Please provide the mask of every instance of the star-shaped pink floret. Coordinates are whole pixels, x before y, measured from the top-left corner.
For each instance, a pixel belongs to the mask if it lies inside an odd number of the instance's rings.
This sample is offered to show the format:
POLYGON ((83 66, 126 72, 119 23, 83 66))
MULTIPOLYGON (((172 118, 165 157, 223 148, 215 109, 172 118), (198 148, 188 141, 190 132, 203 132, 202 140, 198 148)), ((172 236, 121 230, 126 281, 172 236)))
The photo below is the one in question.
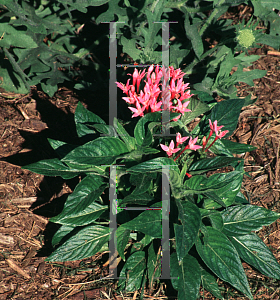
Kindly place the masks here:
POLYGON ((184 143, 189 137, 184 137, 182 138, 180 133, 177 133, 176 138, 177 145, 184 143))
POLYGON ((168 157, 169 157, 174 153, 178 152, 181 148, 175 148, 174 150, 174 143, 173 139, 170 143, 169 147, 165 145, 161 144, 160 145, 163 150, 167 152, 168 157))
POLYGON ((188 149, 192 150, 196 150, 202 148, 202 146, 196 145, 195 144, 197 141, 198 137, 197 137, 193 139, 192 138, 191 136, 188 144, 189 148, 188 149))
POLYGON ((214 133, 215 131, 216 136, 219 134, 218 131, 225 126, 221 125, 223 126, 217 126, 217 120, 214 121, 212 125, 212 123, 210 119, 209 120, 209 124, 210 128, 214 133))
POLYGON ((138 108, 129 107, 130 110, 134 112, 134 115, 133 113, 132 118, 134 117, 141 116, 143 117, 144 116, 143 111, 145 110, 145 106, 142 107, 142 109, 138 101, 136 101, 136 107, 138 108))

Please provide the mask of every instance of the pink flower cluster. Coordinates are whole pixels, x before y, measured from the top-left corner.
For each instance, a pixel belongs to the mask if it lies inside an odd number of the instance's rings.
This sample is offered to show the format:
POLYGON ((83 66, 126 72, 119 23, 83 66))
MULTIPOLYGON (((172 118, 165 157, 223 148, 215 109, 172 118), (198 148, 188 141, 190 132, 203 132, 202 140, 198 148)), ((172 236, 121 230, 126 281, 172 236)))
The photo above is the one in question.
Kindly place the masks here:
MULTIPOLYGON (((189 138, 190 138, 188 145, 186 146, 185 147, 174 160, 175 162, 183 152, 188 149, 197 151, 195 150, 202 148, 201 146, 195 144, 197 141, 198 137, 192 139, 192 137, 185 137, 182 138, 180 133, 177 133, 176 138, 176 147, 178 147, 178 145, 183 143, 189 138)), ((175 148, 174 150, 174 142, 173 139, 170 143, 170 145, 168 146, 161 144, 160 145, 163 150, 166 151, 166 152, 169 158, 173 153, 179 152, 178 151, 182 148, 175 148)))
MULTIPOLYGON (((129 78, 126 84, 116 82, 117 85, 127 96, 122 98, 130 105, 129 109, 134 113, 131 117, 144 116, 144 113, 166 110, 183 114, 191 110, 186 108, 191 101, 182 102, 186 99, 188 99, 194 94, 190 94, 189 88, 189 84, 184 84, 183 79, 184 73, 179 69, 174 70, 172 66, 167 69, 158 65, 154 68, 154 65, 150 65, 147 72, 144 70, 140 73, 135 67, 134 74, 127 74, 133 77, 133 81, 131 86, 129 78), (144 89, 139 92, 140 84, 146 74, 146 77, 144 89), (169 77, 170 79, 170 85, 168 86, 169 77)), ((173 120, 178 120, 181 115, 175 119, 173 120)))
POLYGON ((208 137, 206 141, 206 137, 204 135, 203 142, 203 150, 204 150, 210 138, 214 132, 216 136, 214 140, 211 144, 210 147, 209 145, 205 151, 205 152, 219 139, 223 138, 229 131, 228 130, 222 131, 220 130, 225 126, 217 126, 217 120, 214 121, 212 125, 212 123, 210 119, 209 120, 210 132, 208 137))

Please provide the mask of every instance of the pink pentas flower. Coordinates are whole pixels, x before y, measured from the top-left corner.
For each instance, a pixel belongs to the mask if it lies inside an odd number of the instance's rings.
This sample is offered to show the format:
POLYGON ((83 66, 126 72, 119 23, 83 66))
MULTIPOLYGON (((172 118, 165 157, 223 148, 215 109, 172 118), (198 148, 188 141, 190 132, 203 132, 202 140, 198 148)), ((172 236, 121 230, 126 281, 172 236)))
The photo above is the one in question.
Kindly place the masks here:
POLYGON ((130 110, 134 112, 134 115, 133 113, 132 118, 135 117, 140 116, 144 116, 143 111, 145 110, 145 106, 142 107, 142 109, 138 101, 136 101, 136 107, 138 108, 129 107, 130 110))
POLYGON ((191 101, 186 101, 186 102, 182 104, 182 103, 178 98, 178 101, 176 109, 177 111, 183 114, 186 112, 190 112, 191 110, 186 108, 190 102, 191 101))
POLYGON ((229 131, 227 130, 223 131, 220 131, 218 135, 216 137, 219 139, 223 138, 229 131))
POLYGON ((163 150, 167 152, 168 157, 169 157, 174 153, 178 152, 181 148, 175 148, 174 150, 174 143, 173 139, 170 143, 170 145, 168 146, 161 144, 160 145, 163 150))
POLYGON ((219 134, 218 131, 225 126, 221 125, 223 126, 217 126, 217 120, 214 121, 212 125, 212 123, 210 119, 209 120, 209 124, 210 128, 214 133, 215 131, 216 136, 219 134))
POLYGON ((130 79, 129 78, 126 84, 126 85, 125 87, 123 83, 116 82, 117 86, 121 89, 122 89, 125 94, 128 95, 128 94, 130 87, 129 83, 130 79))
POLYGON ((177 142, 176 147, 180 144, 184 143, 189 137, 183 137, 183 139, 180 133, 177 133, 176 138, 176 144, 177 142))
POLYGON ((196 145, 195 144, 197 141, 198 137, 197 137, 193 139, 192 138, 191 136, 188 144, 189 148, 187 149, 193 150, 197 151, 195 150, 202 148, 202 146, 196 145))

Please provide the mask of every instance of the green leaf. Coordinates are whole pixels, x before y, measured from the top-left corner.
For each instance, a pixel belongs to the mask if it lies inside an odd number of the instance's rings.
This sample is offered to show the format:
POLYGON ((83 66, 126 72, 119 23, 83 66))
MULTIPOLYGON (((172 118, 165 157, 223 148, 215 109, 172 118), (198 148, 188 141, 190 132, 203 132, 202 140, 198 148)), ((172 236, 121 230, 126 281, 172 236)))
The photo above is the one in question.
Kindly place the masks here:
POLYGON ((269 249, 265 244, 255 233, 245 235, 241 236, 230 237, 231 242, 232 242, 239 254, 242 259, 265 275, 280 280, 280 266, 276 259, 273 255, 269 249))
POLYGON ((195 24, 191 25, 189 20, 189 16, 187 15, 185 15, 185 20, 184 25, 186 34, 188 38, 191 42, 195 53, 198 58, 203 54, 204 50, 202 39, 200 35, 199 36, 199 31, 197 25, 195 24))
POLYGON ((103 124, 106 125, 105 121, 104 121, 98 116, 88 110, 83 106, 81 102, 78 102, 78 104, 75 111, 74 119, 76 126, 77 134, 80 138, 81 137, 88 134, 93 134, 94 130, 89 128, 87 125, 99 124, 103 124))
POLYGON ((269 210, 262 207, 251 205, 238 205, 236 206, 230 207, 223 211, 222 215, 224 223, 224 227, 223 232, 227 235, 232 236, 249 234, 252 231, 256 231, 260 230, 264 226, 269 225, 275 221, 280 218, 280 214, 269 210))
POLYGON ((15 28, 10 24, 6 23, 0 23, 0 32, 2 33, 2 37, 0 41, 0 47, 5 48, 10 48, 10 46, 16 47, 27 48, 35 48, 38 46, 31 36, 30 36, 26 33, 28 32, 20 31, 15 28))
POLYGON ((170 170, 173 170, 178 172, 179 173, 178 165, 171 159, 166 157, 157 157, 159 158, 152 159, 148 161, 138 164, 128 169, 127 172, 135 173, 157 172, 161 172, 163 166, 169 166, 170 170))
POLYGON ((221 141, 224 145, 231 153, 242 154, 246 152, 249 152, 257 149, 257 147, 246 144, 238 143, 225 139, 221 140, 221 141))
POLYGON ((243 82, 251 86, 254 86, 254 84, 253 80, 256 79, 261 78, 266 75, 267 71, 268 70, 263 70, 255 69, 248 71, 244 72, 242 67, 239 67, 237 71, 233 74, 238 77, 237 78, 238 82, 243 82))
POLYGON ((149 113, 145 115, 138 121, 135 127, 134 132, 134 136, 136 140, 136 143, 141 146, 150 146, 148 145, 152 142, 152 138, 150 130, 148 128, 148 123, 151 122, 157 122, 161 121, 161 116, 162 116, 160 112, 155 112, 153 113, 149 113), (145 139, 145 138, 147 138, 146 142, 145 139))
POLYGON ((213 296, 219 299, 224 299, 221 294, 216 278, 210 274, 210 273, 205 270, 202 270, 202 275, 201 279, 203 288, 204 288, 211 293, 212 293, 213 296))
POLYGON ((151 180, 156 178, 154 177, 156 176, 150 176, 156 174, 154 173, 142 173, 138 174, 138 173, 136 174, 131 174, 130 177, 130 183, 136 186, 135 191, 134 189, 132 195, 141 194, 142 194, 148 190, 151 184, 151 180))
POLYGON ((214 212, 216 213, 209 214, 209 218, 211 222, 213 228, 218 229, 216 230, 222 231, 223 227, 224 227, 223 220, 223 219, 220 212, 214 212))
POLYGON ((65 156, 62 160, 64 162, 69 166, 75 168, 83 169, 87 169, 91 166, 102 165, 107 165, 114 164, 117 158, 122 157, 122 154, 129 152, 126 146, 120 139, 112 137, 100 137, 96 139, 76 148, 65 156))
POLYGON ((211 271, 224 281, 228 282, 235 288, 243 293, 248 297, 253 300, 248 281, 238 254, 235 248, 223 233, 211 227, 207 227, 207 232, 204 238, 198 238, 196 242, 196 248, 198 253, 204 262, 211 271))
POLYGON ((182 123, 186 125, 200 115, 210 110, 210 107, 208 105, 201 101, 197 99, 191 97, 190 102, 187 108, 191 110, 191 112, 185 112, 181 119, 182 123))
POLYGON ((280 10, 280 4, 278 0, 262 0, 260 1, 263 6, 269 8, 270 10, 275 9, 276 9, 280 10))
POLYGON ((211 170, 216 170, 220 168, 225 167, 229 165, 234 162, 242 160, 243 159, 233 157, 229 157, 221 156, 219 157, 207 158, 199 160, 194 163, 189 167, 188 172, 192 174, 191 175, 204 173, 211 170))
POLYGON ((124 207, 128 205, 126 204, 134 204, 143 206, 143 205, 145 206, 151 201, 154 199, 151 195, 147 193, 137 194, 132 193, 125 197, 126 198, 120 199, 118 201, 118 206, 120 207, 124 207))
POLYGON ((136 142, 135 138, 131 137, 124 128, 115 117, 113 122, 115 129, 116 127, 117 132, 122 140, 123 140, 129 150, 130 151, 135 150, 136 146, 136 142))
POLYGON ((72 169, 67 166, 57 158, 53 158, 55 159, 50 159, 42 160, 38 162, 27 165, 23 167, 22 168, 22 169, 26 169, 35 173, 44 175, 49 176, 60 176, 64 179, 70 179, 75 177, 79 175, 80 171, 76 169, 72 169))
POLYGON ((55 151, 60 158, 64 157, 64 156, 77 147, 78 146, 70 144, 57 140, 53 140, 55 139, 48 138, 48 142, 49 142, 51 146, 55 151))
POLYGON ((204 208, 209 209, 219 208, 220 206, 224 206, 214 197, 218 197, 226 206, 229 206, 233 204, 235 200, 236 196, 240 190, 242 184, 243 176, 243 172, 237 171, 232 171, 234 172, 224 173, 225 174, 229 174, 224 177, 228 179, 230 178, 233 180, 230 182, 226 181, 224 186, 223 186, 219 188, 214 191, 211 191, 203 194, 208 195, 210 199, 205 199, 204 204, 204 208))
POLYGON ((145 252, 143 251, 138 251, 130 255, 120 273, 120 277, 118 285, 118 288, 122 290, 126 290, 128 292, 133 292, 140 289, 142 285, 143 277, 146 266, 145 256, 145 252), (121 278, 123 277, 124 279, 121 278))
POLYGON ((182 224, 183 225, 174 224, 174 229, 176 241, 176 250, 179 264, 180 264, 193 245, 197 237, 201 222, 201 217, 200 212, 197 206, 192 203, 188 201, 183 201, 176 199, 176 203, 178 208, 179 215, 178 217, 182 224))
POLYGON ((50 255, 45 261, 53 262, 58 261, 56 262, 74 261, 79 260, 90 257, 94 255, 99 252, 103 245, 109 241, 109 228, 97 225, 92 225, 86 227, 82 229, 63 244, 50 255))
POLYGON ((199 294, 199 290, 201 282, 201 272, 199 264, 195 258, 187 254, 184 258, 180 265, 179 265, 175 252, 170 257, 170 265, 171 281, 174 289, 178 290, 178 300, 196 300, 199 294))
POLYGON ((52 239, 52 246, 54 246, 60 243, 61 240, 68 234, 72 231, 73 231, 75 227, 74 226, 64 225, 63 226, 62 225, 54 235, 52 239))
POLYGON ((211 192, 215 192, 219 189, 224 187, 229 184, 231 184, 235 177, 239 175, 241 173, 237 171, 232 171, 234 172, 224 173, 219 173, 211 175, 208 179, 206 176, 199 175, 195 176, 194 176, 185 181, 184 186, 186 194, 191 193, 198 193, 211 192))
POLYGON ((130 234, 130 230, 127 229, 121 226, 119 226, 116 232, 117 244, 117 249, 118 253, 123 260, 125 261, 124 251, 128 243, 129 238, 130 234))
POLYGON ((224 131, 225 130, 229 130, 229 133, 224 137, 227 137, 231 135, 236 128, 241 109, 243 107, 244 101, 243 99, 231 99, 227 100, 224 100, 217 103, 212 110, 209 116, 208 115, 208 119, 211 119, 212 123, 216 120, 217 120, 218 127, 219 126, 223 125, 225 126, 221 129, 224 131))
MULTIPOLYGON (((161 238, 162 236, 162 210, 160 209, 150 209, 143 212, 132 220, 128 222, 121 225, 121 226, 130 230, 137 231, 139 231, 143 233, 151 236, 155 238, 161 238)), ((155 204, 151 206, 155 208, 155 204)))
POLYGON ((97 175, 88 175, 77 185, 73 193, 68 196, 67 200, 64 205, 63 211, 57 216, 50 219, 50 221, 66 225, 70 225, 81 226, 86 225, 92 222, 98 218, 107 208, 107 206, 102 205, 96 202, 95 202, 100 196, 106 187, 106 185, 102 185, 103 181, 101 177, 97 175))

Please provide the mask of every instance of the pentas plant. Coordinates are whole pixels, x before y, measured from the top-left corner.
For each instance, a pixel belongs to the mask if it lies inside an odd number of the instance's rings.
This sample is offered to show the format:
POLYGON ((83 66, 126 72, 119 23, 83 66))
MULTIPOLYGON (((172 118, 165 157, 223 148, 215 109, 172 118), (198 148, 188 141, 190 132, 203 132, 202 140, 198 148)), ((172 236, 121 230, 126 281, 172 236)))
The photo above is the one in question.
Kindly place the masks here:
POLYGON ((252 146, 233 142, 227 139, 235 130, 240 112, 244 104, 244 99, 231 99, 218 102, 206 93, 194 91, 191 95, 188 85, 183 82, 183 74, 180 69, 152 67, 147 70, 134 71, 131 84, 129 79, 126 84, 116 83, 126 95, 123 99, 127 102, 134 118, 138 118, 137 123, 129 122, 125 127, 115 117, 113 125, 108 125, 99 117, 86 109, 79 102, 74 115, 77 133, 81 140, 78 146, 51 139, 49 141, 57 156, 51 159, 43 160, 25 167, 34 172, 50 176, 60 176, 67 180, 79 176, 80 180, 73 192, 68 197, 61 212, 49 220, 61 226, 52 238, 53 252, 45 261, 51 262, 75 261, 93 256, 98 252, 108 251, 108 242, 113 243, 121 260, 118 266, 118 290, 130 292, 147 288, 152 289, 161 276, 161 239, 169 235, 170 247, 170 262, 168 271, 174 289, 178 291, 178 300, 196 300, 204 289, 210 292, 218 299, 224 298, 217 282, 218 278, 228 283, 249 298, 253 299, 247 278, 242 265, 243 260, 268 277, 280 279, 280 266, 270 250, 255 232, 277 220, 280 214, 249 203, 241 191, 244 173, 244 160, 236 155, 257 149, 252 146), (116 214, 115 229, 109 231, 110 214, 116 214), (169 199, 163 199, 168 187, 162 183, 167 178, 171 190, 169 199), (170 115, 170 122, 162 122, 162 115, 167 111, 170 115), (168 215, 169 231, 164 231, 162 224, 166 219, 168 215), (195 118, 197 123, 191 131, 189 125, 195 118), (116 207, 110 213, 110 206, 116 207), (115 189, 117 196, 113 197, 115 189))

